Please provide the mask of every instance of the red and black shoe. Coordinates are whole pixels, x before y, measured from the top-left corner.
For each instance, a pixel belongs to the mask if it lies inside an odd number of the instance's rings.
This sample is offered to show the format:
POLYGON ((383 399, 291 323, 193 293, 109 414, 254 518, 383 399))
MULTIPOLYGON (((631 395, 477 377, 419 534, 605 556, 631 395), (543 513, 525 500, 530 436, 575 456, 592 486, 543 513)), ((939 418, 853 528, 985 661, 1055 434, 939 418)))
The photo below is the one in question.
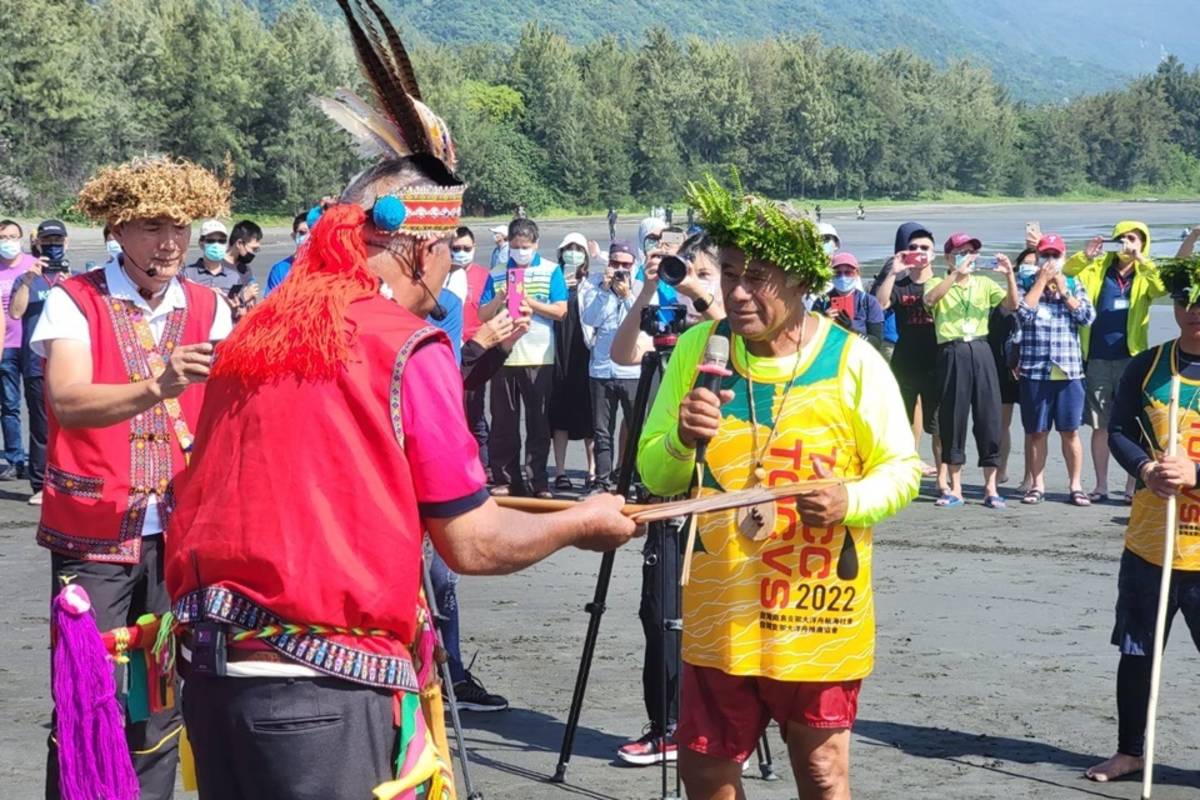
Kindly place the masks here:
POLYGON ((657 730, 652 727, 648 726, 644 735, 638 739, 622 746, 618 749, 617 756, 623 762, 634 765, 643 766, 658 764, 665 760, 672 762, 677 760, 677 747, 673 732, 668 733, 665 737, 657 730))

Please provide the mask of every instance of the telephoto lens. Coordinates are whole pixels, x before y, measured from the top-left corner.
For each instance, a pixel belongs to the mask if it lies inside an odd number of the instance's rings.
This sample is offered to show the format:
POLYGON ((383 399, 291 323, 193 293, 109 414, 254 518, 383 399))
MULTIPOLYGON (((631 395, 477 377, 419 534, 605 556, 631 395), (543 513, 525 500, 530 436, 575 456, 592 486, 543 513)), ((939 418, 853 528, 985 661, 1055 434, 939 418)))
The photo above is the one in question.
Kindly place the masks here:
POLYGON ((659 279, 670 286, 676 286, 683 282, 688 275, 689 265, 685 259, 678 255, 666 255, 661 258, 658 270, 659 279))

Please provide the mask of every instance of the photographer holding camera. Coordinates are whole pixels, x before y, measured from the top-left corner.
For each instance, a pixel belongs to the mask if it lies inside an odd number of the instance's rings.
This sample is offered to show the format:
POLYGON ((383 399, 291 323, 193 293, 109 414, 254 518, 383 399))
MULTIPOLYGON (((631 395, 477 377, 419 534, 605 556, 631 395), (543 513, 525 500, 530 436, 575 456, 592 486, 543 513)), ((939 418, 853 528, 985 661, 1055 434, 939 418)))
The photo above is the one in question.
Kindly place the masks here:
POLYGON ((48 428, 44 390, 43 359, 31 351, 30 341, 50 289, 69 275, 70 262, 67 257, 68 234, 64 224, 59 220, 47 219, 38 226, 36 242, 41 255, 14 284, 8 314, 11 319, 20 320, 22 332, 20 357, 25 397, 29 420, 29 431, 27 473, 33 495, 28 500, 29 505, 41 505, 45 469, 48 428))
POLYGON ((588 276, 579 286, 581 315, 581 322, 595 331, 589 366, 589 383, 593 415, 594 445, 596 476, 589 491, 608 491, 615 483, 613 434, 618 403, 625 418, 629 419, 640 373, 640 367, 615 363, 611 356, 613 342, 619 328, 628 317, 640 285, 631 273, 635 259, 634 248, 627 243, 617 241, 610 245, 608 263, 602 272, 588 276))
POLYGON ((724 310, 719 287, 720 278, 715 246, 706 234, 702 232, 689 237, 677 246, 667 242, 648 252, 641 279, 641 289, 612 341, 611 356, 615 364, 631 366, 640 364, 641 357, 652 344, 641 323, 646 309, 661 308, 655 315, 659 323, 666 323, 661 289, 671 289, 676 299, 683 300, 679 305, 685 312, 684 326, 701 321, 724 319, 724 310))

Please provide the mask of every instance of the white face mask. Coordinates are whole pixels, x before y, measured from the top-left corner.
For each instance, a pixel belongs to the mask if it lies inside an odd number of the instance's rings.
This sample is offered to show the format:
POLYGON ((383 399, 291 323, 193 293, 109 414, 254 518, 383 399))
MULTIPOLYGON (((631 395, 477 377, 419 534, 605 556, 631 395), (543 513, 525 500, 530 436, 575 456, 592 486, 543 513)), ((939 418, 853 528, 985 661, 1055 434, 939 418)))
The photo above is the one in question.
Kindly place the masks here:
POLYGON ((533 248, 510 248, 509 254, 512 261, 519 266, 527 266, 532 263, 536 250, 533 248))
POLYGON ((837 244, 832 240, 825 240, 822 245, 824 253, 828 256, 832 256, 835 251, 837 244))
POLYGON ((585 257, 583 253, 576 250, 565 250, 562 254, 562 262, 565 267, 575 270, 583 264, 585 257))
POLYGON ((19 240, 5 240, 0 242, 0 258, 7 260, 15 259, 21 252, 21 245, 19 240))
POLYGON ((473 261, 475 253, 474 249, 467 251, 451 251, 451 260, 453 265, 462 267, 469 265, 473 261))

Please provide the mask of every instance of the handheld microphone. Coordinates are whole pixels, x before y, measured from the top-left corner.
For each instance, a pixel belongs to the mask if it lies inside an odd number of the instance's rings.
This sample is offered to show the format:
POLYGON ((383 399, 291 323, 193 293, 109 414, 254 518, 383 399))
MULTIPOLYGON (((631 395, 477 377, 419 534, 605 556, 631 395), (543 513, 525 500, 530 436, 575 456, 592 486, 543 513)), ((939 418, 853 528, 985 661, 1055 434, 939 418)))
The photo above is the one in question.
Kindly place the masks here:
MULTIPOLYGON (((729 359, 730 343, 728 337, 713 335, 708 340, 703 360, 699 366, 693 389, 700 388, 706 389, 719 396, 722 381, 728 374, 726 367, 729 359)), ((705 462, 708 440, 702 440, 697 443, 696 454, 697 463, 705 462)))

